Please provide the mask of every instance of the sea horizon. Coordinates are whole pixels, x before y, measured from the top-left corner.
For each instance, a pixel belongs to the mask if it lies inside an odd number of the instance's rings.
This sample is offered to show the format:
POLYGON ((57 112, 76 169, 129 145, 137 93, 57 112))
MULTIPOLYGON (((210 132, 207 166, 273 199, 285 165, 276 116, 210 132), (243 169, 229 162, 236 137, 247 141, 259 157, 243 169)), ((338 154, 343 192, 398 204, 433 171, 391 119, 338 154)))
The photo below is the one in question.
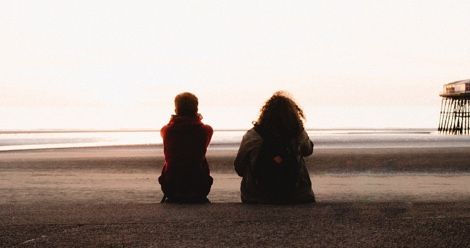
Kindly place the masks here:
MULTIPOLYGON (((160 128, 99 128, 95 129, 91 128, 40 128, 37 129, 34 128, 30 129, 0 129, 0 134, 21 133, 78 133, 85 132, 83 133, 98 132, 153 132, 160 131, 160 128)), ((418 127, 409 128, 399 127, 337 127, 339 128, 333 127, 335 128, 306 128, 307 131, 358 131, 356 130, 365 131, 395 131, 399 132, 410 131, 437 131, 437 126, 436 128, 424 127, 420 128, 418 127)), ((217 128, 213 131, 248 131, 251 127, 248 128, 217 128)))

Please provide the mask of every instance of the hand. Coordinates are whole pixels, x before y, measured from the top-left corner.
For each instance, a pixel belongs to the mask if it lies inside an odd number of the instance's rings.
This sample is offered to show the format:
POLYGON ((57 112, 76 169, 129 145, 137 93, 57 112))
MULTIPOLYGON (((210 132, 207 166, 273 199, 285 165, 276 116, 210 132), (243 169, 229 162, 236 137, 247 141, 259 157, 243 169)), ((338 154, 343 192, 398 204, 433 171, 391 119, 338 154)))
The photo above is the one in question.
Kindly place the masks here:
POLYGON ((281 156, 278 155, 273 158, 274 163, 279 164, 277 165, 282 165, 283 159, 281 156))

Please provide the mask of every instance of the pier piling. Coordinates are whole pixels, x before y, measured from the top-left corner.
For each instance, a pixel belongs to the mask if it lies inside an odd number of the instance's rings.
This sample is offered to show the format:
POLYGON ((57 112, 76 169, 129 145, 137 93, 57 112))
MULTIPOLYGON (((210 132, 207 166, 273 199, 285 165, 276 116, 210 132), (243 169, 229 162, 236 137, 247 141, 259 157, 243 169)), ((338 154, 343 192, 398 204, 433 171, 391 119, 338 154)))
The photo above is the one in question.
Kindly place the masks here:
POLYGON ((445 84, 443 92, 439 95, 442 97, 441 104, 441 108, 438 129, 439 133, 459 135, 470 135, 470 79, 468 80, 463 80, 445 84))

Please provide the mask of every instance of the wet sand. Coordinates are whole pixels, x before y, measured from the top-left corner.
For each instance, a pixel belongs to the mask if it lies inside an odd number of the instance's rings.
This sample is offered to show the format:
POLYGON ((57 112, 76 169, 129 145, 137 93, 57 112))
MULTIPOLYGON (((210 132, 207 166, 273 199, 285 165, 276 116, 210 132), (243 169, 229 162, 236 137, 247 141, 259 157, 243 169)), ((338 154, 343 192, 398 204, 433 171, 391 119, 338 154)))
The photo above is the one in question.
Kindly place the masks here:
POLYGON ((317 150, 315 155, 308 163, 318 203, 314 205, 282 206, 261 205, 249 206, 240 203, 238 190, 240 179, 231 168, 235 151, 229 150, 210 151, 208 156, 215 181, 209 197, 214 204, 200 205, 184 205, 158 204, 162 196, 156 180, 159 174, 162 159, 161 152, 152 147, 117 147, 44 150, 0 153, 0 247, 7 247, 173 247, 177 246, 208 247, 283 247, 287 246, 304 247, 469 247, 470 241, 470 160, 463 160, 470 154, 466 148, 442 151, 438 155, 434 149, 404 150, 317 150), (396 166, 384 170, 382 164, 373 167, 365 165, 374 161, 396 166), (423 158, 410 168, 404 167, 415 155, 423 158), (424 169, 433 161, 431 173, 424 169))
MULTIPOLYGON (((306 158, 308 170, 316 174, 331 173, 384 172, 422 172, 427 173, 432 172, 441 173, 470 172, 470 147, 437 147, 433 148, 405 147, 401 148, 315 148, 314 155, 306 158)), ((157 146, 127 146, 84 148, 31 150, 4 152, 0 150, 0 167, 4 170, 9 168, 16 170, 21 168, 38 170, 51 169, 81 169, 86 170, 103 168, 107 170, 112 169, 151 170, 160 170, 163 163, 163 150, 157 146)), ((216 148, 208 150, 207 155, 211 170, 216 172, 233 173, 233 163, 237 150, 233 148, 216 148)))

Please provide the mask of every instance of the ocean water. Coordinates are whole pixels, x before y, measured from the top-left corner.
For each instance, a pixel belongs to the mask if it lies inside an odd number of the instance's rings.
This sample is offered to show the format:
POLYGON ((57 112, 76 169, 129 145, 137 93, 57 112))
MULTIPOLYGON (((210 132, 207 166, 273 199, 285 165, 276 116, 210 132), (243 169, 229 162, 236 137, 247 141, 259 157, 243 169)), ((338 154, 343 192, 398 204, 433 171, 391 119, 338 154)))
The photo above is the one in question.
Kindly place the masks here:
MULTIPOLYGON (((443 135, 438 133, 432 129, 323 129, 321 130, 308 130, 308 134, 315 144, 315 149, 342 148, 378 148, 435 147, 470 147, 470 136, 443 135)), ((16 131, 0 132, 0 151, 58 148, 86 147, 107 146, 134 145, 145 145, 162 146, 162 140, 158 130, 128 130, 124 131, 16 131)), ((215 130, 209 149, 237 149, 246 130, 215 130)))

